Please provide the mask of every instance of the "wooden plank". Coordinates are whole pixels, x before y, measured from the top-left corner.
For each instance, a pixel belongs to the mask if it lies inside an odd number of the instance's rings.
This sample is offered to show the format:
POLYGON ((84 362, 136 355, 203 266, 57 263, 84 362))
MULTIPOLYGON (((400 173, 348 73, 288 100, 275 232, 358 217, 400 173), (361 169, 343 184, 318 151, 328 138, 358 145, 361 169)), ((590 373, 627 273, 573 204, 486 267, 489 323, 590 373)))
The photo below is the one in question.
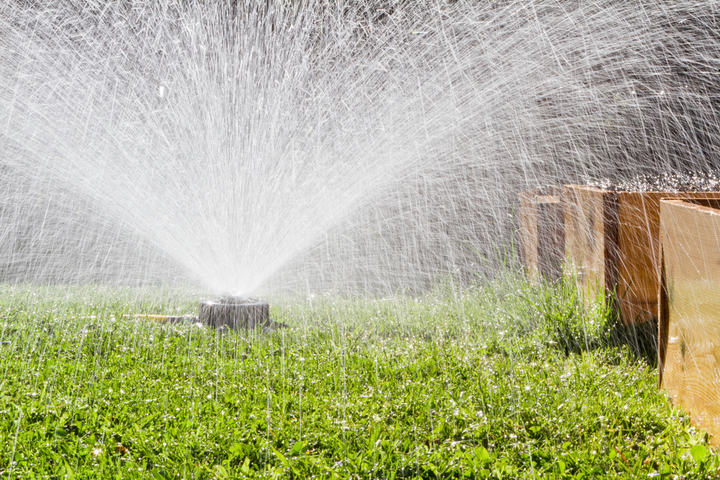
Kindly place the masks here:
POLYGON ((695 424, 712 435, 711 442, 720 447, 720 200, 714 199, 684 201, 676 200, 661 200, 661 238, 663 257, 663 287, 660 294, 661 312, 659 327, 660 342, 658 351, 659 383, 667 392, 674 403, 687 411, 695 424))
POLYGON ((556 190, 551 190, 550 194, 540 194, 536 192, 524 192, 520 194, 519 222, 522 260, 525 265, 528 277, 532 281, 538 281, 542 278, 553 281, 560 278, 562 274, 562 262, 564 254, 564 214, 559 196, 555 194, 556 190))
POLYGON ((518 195, 519 199, 518 219, 521 260, 525 266, 528 278, 535 281, 538 277, 537 239, 537 217, 535 203, 532 199, 536 196, 534 192, 522 192, 518 195))
POLYGON ((565 214, 565 254, 566 258, 565 271, 575 277, 578 287, 586 300, 591 300, 604 291, 613 291, 617 276, 617 250, 615 246, 617 242, 617 197, 614 193, 593 187, 569 185, 564 187, 561 197, 565 214))
POLYGON ((576 275, 578 286, 589 301, 603 292, 616 292, 620 316, 625 324, 637 324, 656 320, 658 316, 658 299, 660 271, 660 199, 665 198, 720 198, 720 192, 614 192, 593 187, 569 185, 565 187, 562 196, 565 209, 566 235, 566 252, 568 272, 576 275))
POLYGON ((658 315, 658 300, 660 269, 660 249, 659 244, 660 222, 660 199, 667 195, 673 195, 666 192, 619 192, 618 197, 618 266, 617 293, 620 305, 621 317, 628 323, 640 323, 656 320, 658 315))

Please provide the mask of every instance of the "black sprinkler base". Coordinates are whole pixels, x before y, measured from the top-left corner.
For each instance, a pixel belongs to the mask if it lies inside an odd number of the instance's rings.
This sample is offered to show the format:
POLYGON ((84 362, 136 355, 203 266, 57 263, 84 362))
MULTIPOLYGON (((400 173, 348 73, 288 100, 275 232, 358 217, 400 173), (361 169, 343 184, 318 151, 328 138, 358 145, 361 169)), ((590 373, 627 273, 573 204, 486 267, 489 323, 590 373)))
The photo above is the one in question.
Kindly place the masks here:
POLYGON ((252 329, 260 327, 272 327, 276 324, 270 320, 269 309, 268 303, 253 299, 249 299, 238 297, 224 297, 214 300, 209 300, 201 302, 199 306, 199 321, 204 324, 217 328, 223 327, 235 329, 252 329))

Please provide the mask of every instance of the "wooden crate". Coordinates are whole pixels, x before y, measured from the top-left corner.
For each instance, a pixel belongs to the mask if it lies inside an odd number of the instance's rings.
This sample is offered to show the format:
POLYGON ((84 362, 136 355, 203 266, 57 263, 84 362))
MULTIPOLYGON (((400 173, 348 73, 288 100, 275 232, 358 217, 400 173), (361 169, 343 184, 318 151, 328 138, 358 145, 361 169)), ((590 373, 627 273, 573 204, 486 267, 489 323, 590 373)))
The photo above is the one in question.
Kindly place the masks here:
POLYGON ((685 192, 636 192, 612 191, 586 186, 569 185, 564 187, 562 197, 565 213, 565 239, 566 271, 575 275, 579 287, 587 299, 594 298, 602 292, 615 292, 620 316, 625 324, 637 324, 656 320, 658 316, 658 302, 660 263, 659 229, 660 223, 660 199, 665 198, 720 198, 720 192, 689 193, 685 192))
POLYGON ((673 402, 687 411, 698 426, 713 435, 712 442, 720 447, 720 199, 694 199, 690 200, 662 200, 661 205, 661 239, 663 255, 662 288, 660 293, 659 346, 658 351, 659 383, 668 393, 673 402))
POLYGON ((551 281, 559 279, 562 274, 562 266, 564 255, 564 215, 558 189, 550 189, 546 192, 540 192, 536 191, 524 192, 519 195, 520 204, 519 209, 519 225, 521 248, 521 255, 530 281, 538 281, 543 278, 551 281))

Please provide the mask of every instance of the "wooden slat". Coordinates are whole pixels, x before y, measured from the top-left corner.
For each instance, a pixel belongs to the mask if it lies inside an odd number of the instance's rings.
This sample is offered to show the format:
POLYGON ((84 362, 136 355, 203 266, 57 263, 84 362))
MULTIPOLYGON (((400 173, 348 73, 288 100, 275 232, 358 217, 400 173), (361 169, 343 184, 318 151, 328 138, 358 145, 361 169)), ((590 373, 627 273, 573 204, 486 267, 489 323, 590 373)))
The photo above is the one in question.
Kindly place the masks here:
POLYGON ((533 200, 536 195, 532 192, 523 192, 519 194, 519 210, 518 210, 520 250, 522 262, 525 266, 528 278, 535 281, 538 277, 537 238, 537 218, 535 204, 533 200))
POLYGON ((615 246, 617 242, 617 197, 614 193, 592 187, 568 185, 563 188, 562 198, 565 215, 565 238, 566 272, 575 276, 579 289, 587 300, 594 298, 604 289, 610 291, 614 289, 617 276, 617 250, 615 246))
POLYGON ((641 323, 647 321, 654 321, 658 315, 658 307, 657 303, 659 288, 660 262, 659 236, 660 224, 659 217, 660 199, 670 194, 666 192, 620 192, 618 196, 618 272, 617 293, 620 300, 621 317, 628 323, 641 323))
POLYGON ((533 281, 537 281, 543 278, 550 280, 558 280, 562 274, 562 262, 564 254, 564 216, 559 196, 554 194, 541 195, 534 192, 524 192, 519 195, 520 200, 519 217, 521 252, 528 276, 533 281))
POLYGON ((663 285, 660 302, 663 306, 659 324, 659 381, 674 403, 686 410, 697 425, 713 435, 712 440, 715 445, 720 444, 720 200, 662 200, 661 205, 661 239, 663 255, 663 285))

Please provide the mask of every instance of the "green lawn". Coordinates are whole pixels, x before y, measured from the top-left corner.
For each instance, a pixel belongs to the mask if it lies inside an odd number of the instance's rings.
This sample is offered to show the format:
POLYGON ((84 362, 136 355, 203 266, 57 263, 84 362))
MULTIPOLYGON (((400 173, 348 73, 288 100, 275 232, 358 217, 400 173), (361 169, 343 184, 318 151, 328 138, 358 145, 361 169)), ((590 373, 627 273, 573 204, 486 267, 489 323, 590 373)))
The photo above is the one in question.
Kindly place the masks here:
POLYGON ((449 289, 420 298, 352 299, 321 298, 273 303, 272 317, 292 327, 272 333, 220 332, 195 325, 165 325, 126 317, 137 312, 194 312, 193 295, 92 288, 4 287, 0 301, 0 478, 645 478, 717 478, 720 460, 707 446, 706 436, 692 427, 684 414, 671 408, 656 387, 656 369, 616 343, 603 308, 580 309, 569 287, 538 288, 510 276, 458 294, 449 289))

